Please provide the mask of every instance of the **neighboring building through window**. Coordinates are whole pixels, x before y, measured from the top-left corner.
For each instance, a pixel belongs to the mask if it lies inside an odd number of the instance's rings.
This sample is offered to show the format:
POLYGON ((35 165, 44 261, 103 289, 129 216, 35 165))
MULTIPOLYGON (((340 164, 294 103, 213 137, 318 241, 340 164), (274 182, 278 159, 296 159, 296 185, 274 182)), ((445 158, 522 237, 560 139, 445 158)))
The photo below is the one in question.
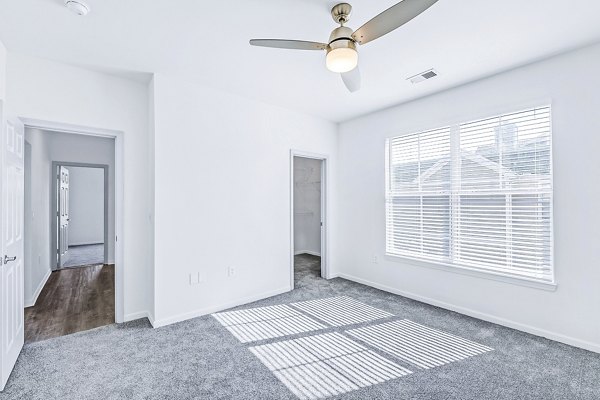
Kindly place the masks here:
POLYGON ((391 255, 401 256, 453 266, 549 283, 554 283, 552 252, 552 200, 551 111, 549 106, 387 139, 386 252, 391 255))

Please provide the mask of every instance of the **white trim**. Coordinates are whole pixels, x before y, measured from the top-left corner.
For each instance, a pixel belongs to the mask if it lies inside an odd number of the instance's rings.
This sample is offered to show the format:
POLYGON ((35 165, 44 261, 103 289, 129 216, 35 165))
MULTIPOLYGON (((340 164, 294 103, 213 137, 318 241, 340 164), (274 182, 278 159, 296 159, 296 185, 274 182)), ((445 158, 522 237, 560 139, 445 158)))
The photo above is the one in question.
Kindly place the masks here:
POLYGON ((107 137, 115 139, 115 181, 114 185, 115 195, 115 238, 110 239, 115 241, 115 322, 120 323, 124 322, 124 267, 124 209, 125 205, 124 196, 124 132, 122 131, 76 125, 64 123, 40 120, 20 117, 26 127, 59 132, 91 136, 107 137))
POLYGON ((322 253, 308 250, 301 250, 299 251, 295 251, 294 254, 297 255, 306 254, 320 257, 322 253))
POLYGON ((104 245, 104 242, 78 242, 76 243, 69 243, 69 247, 87 246, 96 245, 104 245))
POLYGON ((134 321, 140 319, 147 318, 152 325, 153 325, 154 318, 152 314, 148 311, 142 311, 138 312, 132 313, 124 315, 124 322, 134 321))
POLYGON ((243 298, 215 306, 208 307, 158 320, 151 321, 154 328, 158 328, 179 322, 206 315, 225 310, 231 308, 261 300, 291 291, 290 287, 286 287, 275 290, 243 298))
POLYGON ((106 129, 103 128, 87 127, 71 124, 40 120, 36 119, 24 118, 20 118, 26 127, 43 130, 48 130, 61 133, 81 134, 90 136, 94 136, 110 138, 114 138, 121 134, 121 131, 106 129))
POLYGON ((146 317, 147 317, 149 321, 153 328, 154 328, 155 322, 155 318, 153 313, 149 311, 145 312, 147 313, 146 317))
POLYGON ((351 281, 408 298, 475 318, 507 327, 552 340, 594 352, 600 353, 600 343, 595 343, 575 338, 529 325, 517 322, 504 318, 466 308, 412 293, 374 282, 343 273, 339 273, 338 277, 351 281))
POLYGON ((49 267, 45 275, 40 282, 36 290, 30 299, 26 299, 25 302, 25 308, 31 307, 35 306, 35 305, 40 294, 43 288, 46 284, 51 274, 52 271, 49 267))
POLYGON ((412 266, 425 267, 464 275, 503 282, 538 289, 549 291, 556 291, 557 287, 557 282, 548 282, 505 274, 499 272, 487 271, 480 269, 470 268, 466 266, 461 266, 457 264, 438 262, 432 260, 428 260, 387 253, 385 255, 386 260, 393 262, 403 262, 412 266))
POLYGON ((329 166, 329 155, 316 153, 293 149, 290 152, 290 286, 292 291, 294 287, 294 257, 296 254, 294 240, 294 158, 297 157, 309 158, 321 161, 321 219, 322 223, 321 236, 321 252, 319 255, 321 258, 321 276, 326 279, 330 279, 329 256, 328 246, 329 240, 328 217, 328 208, 329 166))

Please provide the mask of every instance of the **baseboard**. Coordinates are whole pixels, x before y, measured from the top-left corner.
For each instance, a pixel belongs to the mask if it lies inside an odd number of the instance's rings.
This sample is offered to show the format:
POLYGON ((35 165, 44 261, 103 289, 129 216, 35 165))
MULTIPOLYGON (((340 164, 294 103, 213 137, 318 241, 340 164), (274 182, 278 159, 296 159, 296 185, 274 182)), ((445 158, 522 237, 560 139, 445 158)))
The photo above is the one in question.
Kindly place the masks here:
POLYGON ((157 328, 194 318, 205 315, 210 314, 246 304, 278 295, 285 293, 290 291, 290 287, 286 286, 285 288, 281 288, 276 290, 259 294, 236 300, 226 303, 197 310, 158 320, 154 320, 153 327, 157 328))
POLYGON ((149 321, 153 328, 155 327, 155 321, 154 314, 150 312, 147 312, 147 317, 149 321))
POLYGON ((295 251, 294 255, 306 254, 320 257, 321 256, 320 252, 316 252, 307 250, 302 250, 300 251, 295 251))
POLYGON ((69 248, 72 247, 88 246, 91 245, 102 245, 105 243, 101 242, 95 242, 91 243, 84 243, 68 244, 69 248))
POLYGON ((154 316, 148 311, 141 311, 139 312, 131 313, 124 316, 124 322, 127 322, 145 318, 147 318, 153 326, 154 316))
POLYGON ((32 296, 32 298, 28 299, 25 300, 25 308, 32 307, 34 306, 43 288, 47 282, 52 272, 52 271, 49 267, 45 275, 36 289, 36 290, 32 296))
POLYGON ((500 325, 559 342, 594 352, 600 353, 600 343, 595 343, 579 339, 527 325, 503 318, 497 317, 493 315, 477 311, 467 308, 440 301, 430 298, 401 290, 347 274, 339 273, 338 277, 408 298, 475 318, 500 325))

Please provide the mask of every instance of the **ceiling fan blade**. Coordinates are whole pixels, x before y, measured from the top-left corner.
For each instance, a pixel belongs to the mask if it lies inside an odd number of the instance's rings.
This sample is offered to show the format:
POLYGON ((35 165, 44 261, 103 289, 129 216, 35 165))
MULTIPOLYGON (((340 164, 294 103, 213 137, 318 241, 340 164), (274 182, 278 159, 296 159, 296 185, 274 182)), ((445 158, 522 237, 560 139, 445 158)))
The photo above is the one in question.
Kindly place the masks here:
POLYGON ((363 45, 384 35, 396 29, 405 24, 426 10, 439 0, 404 0, 399 3, 391 7, 369 21, 353 33, 352 37, 358 43, 363 45))
POLYGON ((358 91, 361 87, 361 74, 358 66, 351 71, 341 74, 342 79, 345 85, 350 92, 354 92, 358 91))
POLYGON ((255 46, 286 49, 303 50, 325 50, 329 44, 315 42, 295 40, 269 39, 254 39, 250 40, 250 44, 255 46))

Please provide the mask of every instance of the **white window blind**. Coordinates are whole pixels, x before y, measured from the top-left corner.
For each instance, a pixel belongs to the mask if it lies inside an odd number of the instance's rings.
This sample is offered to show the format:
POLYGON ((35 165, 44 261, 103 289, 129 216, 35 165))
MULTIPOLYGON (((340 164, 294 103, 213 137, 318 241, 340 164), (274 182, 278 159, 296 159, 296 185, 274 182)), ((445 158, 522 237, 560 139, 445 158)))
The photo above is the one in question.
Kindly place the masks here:
POLYGON ((524 111, 388 139, 387 146, 386 247, 387 254, 416 258, 448 265, 545 282, 554 282, 552 263, 552 173, 551 148, 551 107, 541 107, 524 111))

